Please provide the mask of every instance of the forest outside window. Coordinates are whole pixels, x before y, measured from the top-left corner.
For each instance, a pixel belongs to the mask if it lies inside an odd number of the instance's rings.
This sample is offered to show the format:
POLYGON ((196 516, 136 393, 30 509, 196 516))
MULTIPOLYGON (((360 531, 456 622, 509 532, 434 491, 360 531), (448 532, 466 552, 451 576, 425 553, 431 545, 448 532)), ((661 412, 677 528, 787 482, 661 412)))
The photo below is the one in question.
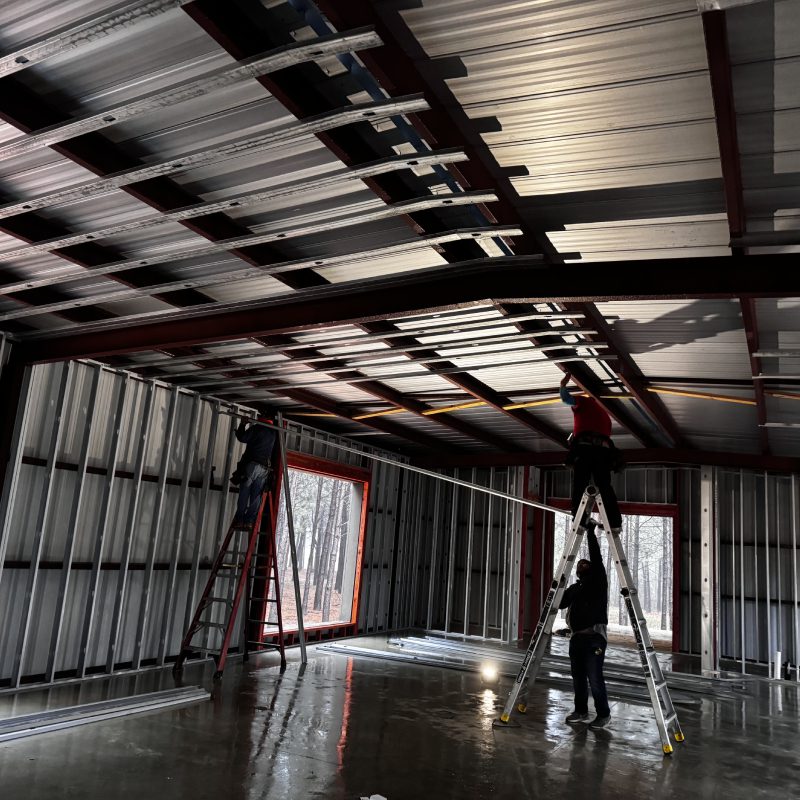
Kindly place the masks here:
MULTIPOLYGON (((357 610, 359 566, 367 481, 289 466, 289 476, 304 627, 308 628, 355 623, 357 610)), ((277 523, 278 562, 284 630, 297 629, 297 616, 288 535, 285 494, 282 490, 277 523)), ((274 605, 268 621, 275 622, 274 605)))

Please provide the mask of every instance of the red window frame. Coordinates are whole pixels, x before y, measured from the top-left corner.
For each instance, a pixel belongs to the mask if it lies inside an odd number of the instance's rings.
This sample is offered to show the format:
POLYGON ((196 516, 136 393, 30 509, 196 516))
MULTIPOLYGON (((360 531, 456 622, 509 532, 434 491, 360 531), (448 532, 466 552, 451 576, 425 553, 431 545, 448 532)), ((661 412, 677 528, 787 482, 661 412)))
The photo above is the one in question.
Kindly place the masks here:
MULTIPOLYGON (((673 585, 672 589, 673 597, 672 620, 672 652, 678 652, 680 643, 680 556, 681 550, 679 510, 677 504, 645 503, 636 503, 621 501, 619 505, 621 514, 630 516, 643 515, 668 517, 672 519, 673 535, 673 585)), ((571 500, 567 498, 547 498, 547 504, 569 513, 571 509, 571 500)), ((552 555, 550 556, 549 581, 552 582, 552 555)), ((550 548, 552 551, 552 524, 549 529, 550 539, 550 548)), ((539 609, 542 602, 538 602, 539 609)))
MULTIPOLYGON (((297 452, 289 451, 287 455, 287 464, 289 468, 361 484, 363 486, 356 560, 352 608, 349 622, 339 622, 316 626, 305 629, 305 640, 309 643, 356 635, 362 588, 361 581, 364 543, 366 530, 369 495, 372 477, 369 471, 360 468, 297 452)), ((296 628, 284 628, 284 645, 289 646, 299 642, 298 632, 296 628)), ((278 479, 275 491, 279 497, 282 486, 282 474, 278 465, 278 479)), ((266 635, 262 641, 268 642, 277 640, 277 635, 266 635)), ((293 586, 281 586, 282 597, 288 591, 293 591, 293 586)), ((277 503, 274 511, 277 516, 277 503)))

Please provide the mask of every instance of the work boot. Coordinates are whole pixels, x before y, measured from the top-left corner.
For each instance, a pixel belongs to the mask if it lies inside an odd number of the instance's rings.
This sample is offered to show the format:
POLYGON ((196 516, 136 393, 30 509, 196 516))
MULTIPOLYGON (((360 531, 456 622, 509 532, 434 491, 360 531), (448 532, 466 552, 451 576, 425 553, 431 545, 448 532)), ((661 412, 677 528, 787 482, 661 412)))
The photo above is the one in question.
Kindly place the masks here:
POLYGON ((588 727, 593 730, 599 730, 605 728, 609 724, 611 720, 611 716, 607 715, 602 717, 598 716, 590 723, 588 727))
POLYGON ((584 723, 589 720, 589 713, 582 713, 574 711, 566 717, 565 722, 568 724, 575 724, 584 723))

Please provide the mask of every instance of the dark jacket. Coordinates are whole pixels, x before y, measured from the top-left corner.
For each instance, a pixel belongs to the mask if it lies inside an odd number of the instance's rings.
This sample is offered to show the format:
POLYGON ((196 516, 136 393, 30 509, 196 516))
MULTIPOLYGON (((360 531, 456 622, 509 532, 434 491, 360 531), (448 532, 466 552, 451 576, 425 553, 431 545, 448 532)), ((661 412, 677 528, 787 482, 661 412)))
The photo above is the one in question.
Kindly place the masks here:
POLYGON ((263 425, 253 425, 248 427, 248 421, 243 421, 236 430, 236 438, 247 445, 241 463, 255 462, 269 467, 276 434, 274 430, 263 425))
POLYGON ((560 609, 569 608, 569 628, 574 632, 590 628, 596 624, 607 624, 608 590, 607 577, 599 545, 593 529, 589 528, 586 534, 591 566, 590 573, 565 590, 560 603, 560 609))

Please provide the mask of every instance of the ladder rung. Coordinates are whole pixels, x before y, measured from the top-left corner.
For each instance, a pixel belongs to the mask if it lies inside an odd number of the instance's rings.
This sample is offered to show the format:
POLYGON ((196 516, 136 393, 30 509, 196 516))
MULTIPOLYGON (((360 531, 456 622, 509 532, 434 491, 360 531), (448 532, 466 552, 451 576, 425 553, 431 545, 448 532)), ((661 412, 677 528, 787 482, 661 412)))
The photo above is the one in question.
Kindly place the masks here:
POLYGON ((186 648, 186 652, 190 652, 203 653, 209 655, 220 655, 221 651, 213 649, 201 647, 197 647, 190 645, 186 648))
POLYGON ((668 686, 666 681, 662 681, 662 682, 655 684, 655 687, 656 691, 660 691, 668 686))
POLYGON ((677 715, 678 714, 674 713, 666 717, 664 721, 666 726, 670 725, 672 722, 677 720, 677 715))
POLYGON ((267 643, 259 641, 253 640, 248 640, 246 644, 261 646, 259 647, 278 648, 279 645, 267 643))
POLYGON ((226 628, 226 625, 222 623, 210 622, 211 621, 200 620, 199 624, 203 627, 215 628, 223 630, 226 628))
POLYGON ((206 597, 206 602, 219 602, 230 603, 231 601, 227 597, 211 596, 206 597))
POLYGON ((279 624, 276 622, 272 622, 255 619, 248 619, 247 621, 251 623, 254 623, 260 625, 270 625, 275 626, 279 624))

